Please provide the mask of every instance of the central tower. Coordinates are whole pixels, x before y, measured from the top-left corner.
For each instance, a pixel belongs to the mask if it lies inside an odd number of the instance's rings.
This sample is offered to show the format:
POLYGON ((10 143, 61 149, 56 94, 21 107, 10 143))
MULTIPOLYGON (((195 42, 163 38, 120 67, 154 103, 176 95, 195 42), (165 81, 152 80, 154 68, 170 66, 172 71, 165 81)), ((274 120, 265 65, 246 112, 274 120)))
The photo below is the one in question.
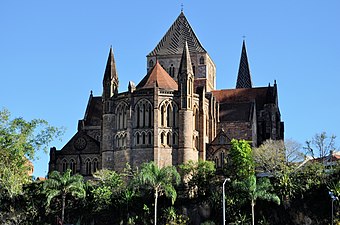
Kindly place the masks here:
POLYGON ((215 90, 216 82, 216 68, 214 63, 198 39, 183 12, 182 11, 178 17, 157 45, 147 56, 147 70, 150 70, 155 65, 156 59, 175 81, 178 81, 178 75, 182 53, 184 48, 185 42, 187 42, 190 54, 191 61, 191 65, 195 81, 194 88, 201 87, 205 87, 206 91, 209 92, 215 90))

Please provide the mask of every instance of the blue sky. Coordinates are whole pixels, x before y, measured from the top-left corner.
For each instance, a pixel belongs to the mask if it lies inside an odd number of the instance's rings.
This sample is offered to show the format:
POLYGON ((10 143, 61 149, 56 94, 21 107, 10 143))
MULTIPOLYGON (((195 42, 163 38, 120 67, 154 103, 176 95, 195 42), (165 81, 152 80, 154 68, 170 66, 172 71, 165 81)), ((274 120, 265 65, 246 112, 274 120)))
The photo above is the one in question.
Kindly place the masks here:
MULTIPOLYGON (((83 118, 91 89, 96 97, 102 93, 102 79, 110 46, 113 45, 120 84, 120 91, 126 91, 129 79, 138 83, 146 73, 146 56, 156 45, 180 13, 182 2, 184 6, 184 12, 199 39, 217 66, 217 89, 235 88, 235 86, 243 36, 246 36, 248 56, 254 86, 266 86, 276 79, 278 84, 280 109, 285 126, 285 136, 302 143, 317 133, 325 131, 330 134, 340 135, 339 119, 340 111, 339 97, 340 71, 340 0, 319 1, 315 0, 283 1, 262 0, 228 1, 223 0, 213 1, 130 1, 77 1, 41 1, 0 1, 0 108, 4 107, 10 110, 14 117, 21 116, 28 120, 35 118, 45 119, 55 126, 63 126, 67 128, 62 142, 56 141, 51 144, 59 149, 75 134, 78 120, 83 118)), ((35 161, 35 176, 46 176, 49 158, 48 154, 39 153, 40 160, 35 161)))

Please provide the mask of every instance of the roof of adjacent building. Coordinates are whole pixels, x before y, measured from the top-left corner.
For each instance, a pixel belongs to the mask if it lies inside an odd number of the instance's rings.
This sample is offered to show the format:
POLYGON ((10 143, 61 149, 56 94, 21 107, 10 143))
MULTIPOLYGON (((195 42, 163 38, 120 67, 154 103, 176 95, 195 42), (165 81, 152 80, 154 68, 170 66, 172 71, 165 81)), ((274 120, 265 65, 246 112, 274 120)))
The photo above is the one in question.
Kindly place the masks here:
POLYGON ((220 108, 219 117, 221 121, 227 121, 231 122, 238 121, 247 122, 251 121, 252 117, 254 103, 252 102, 233 103, 229 103, 223 102, 225 103, 220 103, 219 108, 220 108))
POLYGON ((159 63, 157 60, 155 65, 152 69, 151 68, 147 74, 140 82, 136 87, 136 89, 141 89, 152 88, 156 87, 168 90, 178 90, 178 85, 174 79, 167 73, 159 63))
POLYGON ((155 49, 148 54, 148 56, 167 55, 182 54, 185 41, 189 42, 188 43, 190 54, 197 53, 207 53, 198 39, 188 21, 182 11, 180 14, 172 25, 155 48, 155 49))
POLYGON ((221 103, 230 103, 251 102, 256 101, 258 107, 267 103, 275 103, 276 94, 273 86, 269 86, 267 87, 248 88, 234 89, 216 90, 212 91, 213 94, 217 101, 221 103))

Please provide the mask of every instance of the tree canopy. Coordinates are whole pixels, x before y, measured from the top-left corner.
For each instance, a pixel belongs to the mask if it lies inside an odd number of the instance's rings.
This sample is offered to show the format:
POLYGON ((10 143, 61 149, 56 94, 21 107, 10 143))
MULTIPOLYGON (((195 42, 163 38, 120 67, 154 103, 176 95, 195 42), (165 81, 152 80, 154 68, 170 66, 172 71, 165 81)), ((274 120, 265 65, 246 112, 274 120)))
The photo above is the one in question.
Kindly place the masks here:
POLYGON ((1 196, 6 195, 12 197, 22 191, 22 185, 23 185, 31 181, 29 174, 32 164, 30 160, 35 160, 37 151, 41 150, 41 149, 46 151, 49 143, 54 139, 60 137, 63 133, 64 129, 51 126, 47 121, 40 119, 35 119, 27 121, 21 117, 11 119, 11 113, 6 109, 0 110, 0 159, 1 157, 0 166, 0 190, 1 196))

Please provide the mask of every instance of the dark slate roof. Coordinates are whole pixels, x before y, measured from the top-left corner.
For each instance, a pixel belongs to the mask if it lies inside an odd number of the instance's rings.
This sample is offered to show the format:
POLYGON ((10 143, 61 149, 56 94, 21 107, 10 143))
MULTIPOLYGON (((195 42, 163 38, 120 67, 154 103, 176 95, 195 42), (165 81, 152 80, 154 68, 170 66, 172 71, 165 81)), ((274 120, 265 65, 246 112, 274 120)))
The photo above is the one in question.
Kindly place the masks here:
POLYGON ((185 41, 187 41, 189 47, 190 53, 206 53, 206 51, 201 44, 198 39, 182 11, 175 21, 158 44, 153 51, 151 51, 147 56, 167 55, 176 54, 182 54, 185 41))
POLYGON ((250 71, 249 66, 246 49, 245 45, 245 41, 243 41, 242 50, 239 67, 238 75, 237 79, 236 88, 252 88, 252 83, 250 71))
POLYGON ((251 118, 253 111, 253 104, 255 104, 251 102, 239 103, 229 103, 223 102, 225 103, 220 103, 219 107, 220 109, 219 116, 221 121, 240 121, 247 122, 251 120, 251 118))
POLYGON ((264 105, 264 104, 275 103, 276 103, 276 94, 275 87, 269 86, 268 87, 248 88, 234 89, 218 90, 212 91, 212 92, 216 99, 220 104, 220 105, 224 103, 237 103, 256 102, 256 106, 257 110, 259 110, 263 109, 264 105))
POLYGON ((93 97, 92 92, 91 94, 88 103, 86 111, 84 117, 84 121, 85 125, 90 126, 99 126, 101 125, 102 109, 102 97, 93 97))
POLYGON ((155 86, 163 89, 170 90, 178 90, 178 85, 174 79, 167 73, 159 63, 157 60, 155 65, 152 69, 151 68, 147 74, 136 87, 136 89, 154 88, 155 86))

